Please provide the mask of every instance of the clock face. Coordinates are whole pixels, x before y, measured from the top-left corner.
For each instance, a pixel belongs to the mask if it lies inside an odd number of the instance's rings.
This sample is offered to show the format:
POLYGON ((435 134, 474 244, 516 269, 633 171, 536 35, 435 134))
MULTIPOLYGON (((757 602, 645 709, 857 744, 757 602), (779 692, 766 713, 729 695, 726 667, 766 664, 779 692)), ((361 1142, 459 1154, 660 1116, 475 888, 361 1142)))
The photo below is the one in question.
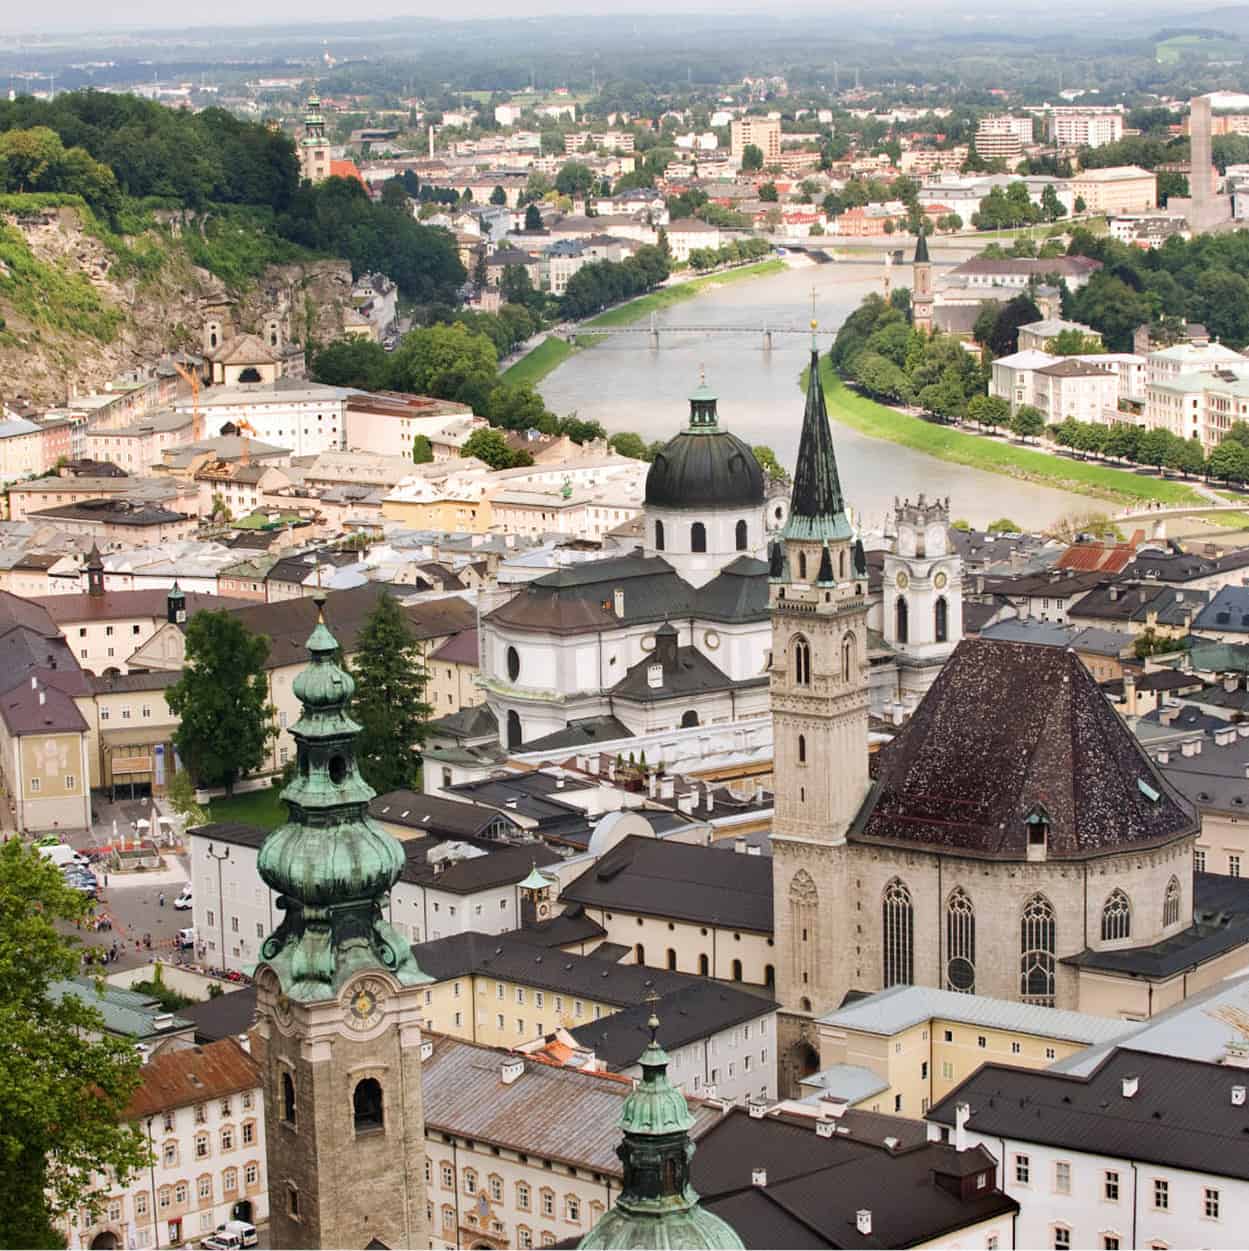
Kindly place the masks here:
POLYGON ((378 994, 375 987, 370 983, 361 983, 353 992, 349 1000, 346 1021, 351 1028, 363 1030, 375 1024, 379 1016, 378 994))
POLYGON ((905 571, 899 571, 896 577, 896 585, 899 590, 905 590, 909 584, 909 578, 905 571))
POLYGON ((945 572, 941 571, 936 574, 934 580, 935 587, 939 590, 944 588, 947 584, 948 579, 945 572))

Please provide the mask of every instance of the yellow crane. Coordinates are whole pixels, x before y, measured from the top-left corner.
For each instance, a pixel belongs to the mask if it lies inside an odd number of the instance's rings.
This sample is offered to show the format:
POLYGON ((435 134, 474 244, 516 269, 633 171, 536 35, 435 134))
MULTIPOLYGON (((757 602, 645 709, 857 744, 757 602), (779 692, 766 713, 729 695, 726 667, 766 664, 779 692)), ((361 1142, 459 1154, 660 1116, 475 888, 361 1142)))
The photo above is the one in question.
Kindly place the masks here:
POLYGON ((250 464, 250 441, 249 436, 256 437, 256 430, 246 418, 241 418, 234 424, 241 438, 240 464, 246 466, 250 464))
POLYGON ((192 442, 199 442, 202 437, 202 417, 199 406, 199 397, 200 381, 198 372, 186 369, 175 360, 173 366, 182 379, 190 386, 193 403, 193 415, 192 442))

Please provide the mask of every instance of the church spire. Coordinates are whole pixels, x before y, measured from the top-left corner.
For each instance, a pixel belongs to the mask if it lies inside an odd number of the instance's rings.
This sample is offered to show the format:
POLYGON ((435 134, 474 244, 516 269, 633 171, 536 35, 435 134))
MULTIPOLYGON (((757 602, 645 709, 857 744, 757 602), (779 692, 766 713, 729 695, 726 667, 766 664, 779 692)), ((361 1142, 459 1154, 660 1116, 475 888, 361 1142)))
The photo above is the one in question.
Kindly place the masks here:
POLYGON ((813 541, 850 539, 852 532, 846 513, 819 367, 819 355, 813 331, 806 402, 793 486, 790 513, 783 532, 785 540, 813 541))
POLYGON ((913 259, 913 263, 918 264, 929 264, 929 256, 926 238, 926 231, 921 227, 918 234, 916 247, 913 259))
POLYGON ((339 645, 324 619, 324 597, 317 596, 317 622, 306 644, 311 661, 292 684, 303 710, 291 733, 297 744, 297 775, 280 795, 288 810, 288 821, 268 835, 257 858, 260 877, 279 894, 285 917, 261 947, 261 961, 276 971, 284 996, 310 1002, 332 998, 349 978, 370 968, 388 972, 403 985, 428 981, 415 962, 410 947, 383 917, 382 905, 404 867, 402 846, 371 819, 366 810, 375 793, 358 772, 354 746, 361 727, 348 714, 356 682, 338 663, 339 645))

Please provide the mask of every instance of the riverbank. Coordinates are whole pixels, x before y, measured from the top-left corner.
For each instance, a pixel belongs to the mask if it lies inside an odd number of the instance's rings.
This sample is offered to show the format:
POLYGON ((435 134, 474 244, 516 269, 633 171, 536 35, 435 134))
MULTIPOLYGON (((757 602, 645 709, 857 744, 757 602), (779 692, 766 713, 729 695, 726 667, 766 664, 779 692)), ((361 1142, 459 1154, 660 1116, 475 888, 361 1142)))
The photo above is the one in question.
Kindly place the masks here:
MULTIPOLYGON (((1079 461, 1020 446, 1006 440, 965 433, 953 427, 932 423, 876 402, 847 388, 825 356, 821 358, 820 367, 830 418, 872 437, 899 444, 939 459, 1117 503, 1157 501, 1169 504, 1199 503, 1201 498, 1188 484, 1160 479, 1090 461, 1079 461)), ((808 370, 802 371, 801 384, 805 388, 808 370)))
POLYGON ((571 356, 576 349, 566 341, 558 337, 551 335, 507 368, 501 376, 504 382, 534 386, 571 356))
POLYGON ((628 325, 674 305, 695 297, 706 290, 751 278, 763 277, 785 272, 785 262, 778 259, 770 259, 754 264, 741 266, 658 289, 610 309, 582 323, 582 327, 589 330, 628 325))

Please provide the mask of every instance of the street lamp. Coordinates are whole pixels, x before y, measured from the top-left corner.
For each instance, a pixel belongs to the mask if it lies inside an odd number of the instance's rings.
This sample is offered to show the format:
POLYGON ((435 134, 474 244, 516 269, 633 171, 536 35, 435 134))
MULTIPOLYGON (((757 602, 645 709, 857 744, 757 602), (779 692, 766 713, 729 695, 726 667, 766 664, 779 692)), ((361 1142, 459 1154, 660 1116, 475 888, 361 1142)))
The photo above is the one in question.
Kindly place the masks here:
POLYGON ((218 880, 218 901, 221 965, 223 973, 227 971, 226 966, 226 952, 224 934, 224 900, 222 884, 223 863, 230 859, 231 849, 227 846, 222 854, 215 853, 214 844, 210 843, 208 849, 208 855, 216 861, 218 880))

